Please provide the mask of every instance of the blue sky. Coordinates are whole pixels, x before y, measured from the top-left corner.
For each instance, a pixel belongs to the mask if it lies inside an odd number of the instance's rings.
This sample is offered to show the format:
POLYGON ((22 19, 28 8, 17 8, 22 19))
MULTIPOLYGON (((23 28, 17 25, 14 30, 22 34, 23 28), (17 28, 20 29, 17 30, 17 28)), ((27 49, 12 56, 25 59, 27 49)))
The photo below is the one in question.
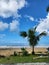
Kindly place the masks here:
POLYGON ((46 37, 42 37, 39 42, 38 45, 39 46, 49 46, 49 13, 46 12, 47 5, 48 7, 49 5, 49 0, 0 0, 0 43, 1 47, 3 45, 29 45, 29 44, 26 38, 25 39, 23 38, 19 35, 20 31, 28 31, 28 29, 32 28, 37 25, 38 25, 37 28, 37 30, 36 31, 40 33, 43 31, 46 31, 48 35, 46 37))

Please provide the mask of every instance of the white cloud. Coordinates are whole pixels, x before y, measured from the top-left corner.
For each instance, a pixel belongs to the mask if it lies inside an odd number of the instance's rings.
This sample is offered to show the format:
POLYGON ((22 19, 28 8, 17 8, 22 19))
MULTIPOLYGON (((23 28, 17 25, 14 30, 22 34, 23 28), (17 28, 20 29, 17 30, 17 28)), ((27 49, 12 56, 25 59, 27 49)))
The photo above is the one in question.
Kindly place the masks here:
POLYGON ((36 30, 40 33, 44 31, 46 31, 49 35, 49 12, 45 19, 40 19, 39 22, 40 22, 39 25, 38 25, 36 30))
POLYGON ((3 23, 1 20, 0 25, 0 31, 3 31, 8 28, 9 24, 7 23, 3 23))
POLYGON ((34 17, 26 15, 25 16, 25 17, 32 21, 34 21, 34 17))
POLYGON ((24 0, 0 0, 0 16, 5 17, 6 18, 11 16, 15 16, 16 13, 16 16, 19 15, 18 12, 19 9, 23 8, 26 4, 27 2, 24 0))
POLYGON ((1 21, 0 24, 0 31, 3 31, 9 28, 11 32, 12 31, 15 32, 13 31, 18 31, 19 29, 19 21, 15 20, 12 21, 12 22, 8 24, 9 23, 5 23, 1 21))
POLYGON ((10 25, 10 31, 18 31, 19 26, 19 22, 15 20, 11 22, 10 25))
MULTIPOLYGON (((11 16, 13 16, 13 21, 12 22, 8 24, 9 23, 5 23, 2 21, 0 21, 0 31, 4 31, 6 29, 10 28, 10 31, 16 31, 18 29, 19 23, 16 19, 19 17, 22 17, 20 16, 22 15, 17 12, 28 4, 27 3, 26 0, 0 0, 0 17, 7 18, 11 16)), ((5 22, 6 22, 6 21, 5 20, 5 22)))
POLYGON ((34 21, 34 18, 32 17, 29 18, 31 19, 29 20, 34 21))

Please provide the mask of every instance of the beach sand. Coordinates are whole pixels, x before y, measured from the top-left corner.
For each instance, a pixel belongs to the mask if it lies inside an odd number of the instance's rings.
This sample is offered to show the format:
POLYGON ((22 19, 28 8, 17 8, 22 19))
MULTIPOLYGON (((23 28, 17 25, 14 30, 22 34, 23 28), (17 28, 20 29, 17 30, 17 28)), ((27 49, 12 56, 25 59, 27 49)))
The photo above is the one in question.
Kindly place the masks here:
MULTIPOLYGON (((14 54, 14 50, 16 53, 22 52, 21 48, 0 48, 0 55, 9 56, 14 54)), ((43 48, 36 48, 34 49, 35 53, 39 53, 37 52, 41 53, 44 53, 44 55, 47 51, 47 49, 42 47, 43 48)), ((32 50, 32 48, 24 48, 29 52, 27 53, 31 54, 32 50)))

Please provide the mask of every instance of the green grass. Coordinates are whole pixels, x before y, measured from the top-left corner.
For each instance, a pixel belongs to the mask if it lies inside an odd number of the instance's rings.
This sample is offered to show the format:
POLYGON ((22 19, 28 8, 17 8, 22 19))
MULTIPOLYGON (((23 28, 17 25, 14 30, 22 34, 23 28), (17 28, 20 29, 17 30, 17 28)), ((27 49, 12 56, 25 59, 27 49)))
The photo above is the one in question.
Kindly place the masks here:
POLYGON ((49 62, 49 58, 45 58, 33 59, 33 57, 37 57, 37 55, 32 55, 28 56, 13 56, 2 58, 0 58, 0 63, 26 63, 29 62, 27 63, 32 62, 49 62))

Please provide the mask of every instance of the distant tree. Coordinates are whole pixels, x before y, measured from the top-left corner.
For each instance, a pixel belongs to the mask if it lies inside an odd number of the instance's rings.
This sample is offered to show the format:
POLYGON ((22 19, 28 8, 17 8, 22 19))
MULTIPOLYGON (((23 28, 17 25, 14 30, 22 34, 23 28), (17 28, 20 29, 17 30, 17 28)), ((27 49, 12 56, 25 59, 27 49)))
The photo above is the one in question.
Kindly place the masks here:
POLYGON ((38 42, 42 36, 46 36, 47 35, 46 32, 43 32, 38 35, 36 35, 36 28, 38 27, 36 27, 32 29, 27 30, 29 31, 27 32, 24 31, 20 32, 20 36, 25 37, 23 38, 27 37, 30 45, 32 48, 32 54, 35 54, 34 49, 34 45, 35 47, 38 43, 38 42))

